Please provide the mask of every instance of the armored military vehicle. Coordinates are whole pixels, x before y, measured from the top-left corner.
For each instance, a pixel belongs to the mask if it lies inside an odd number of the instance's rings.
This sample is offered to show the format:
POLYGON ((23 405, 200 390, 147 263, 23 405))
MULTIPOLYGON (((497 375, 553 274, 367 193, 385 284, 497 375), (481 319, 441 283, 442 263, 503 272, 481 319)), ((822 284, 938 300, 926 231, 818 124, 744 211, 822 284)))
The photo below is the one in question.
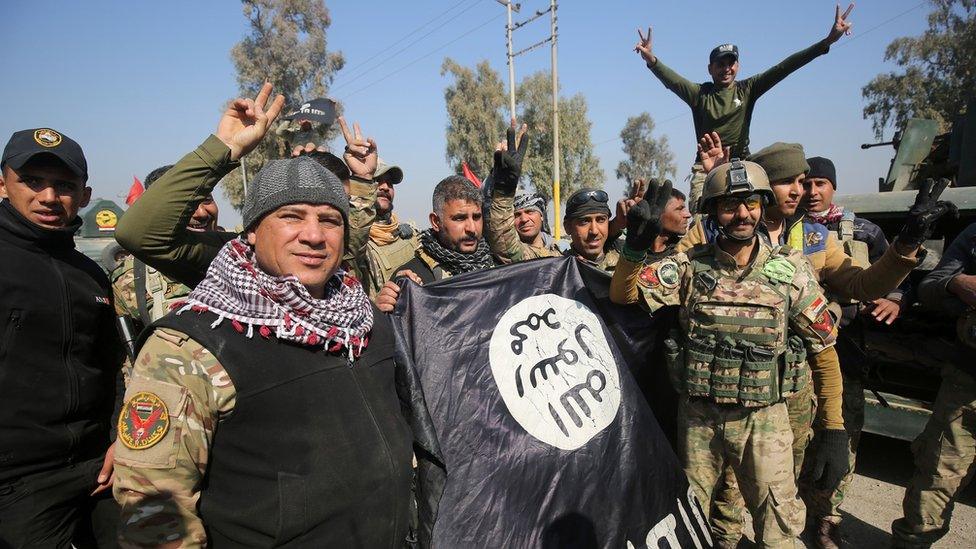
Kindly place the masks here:
POLYGON ((122 249, 116 244, 114 233, 119 220, 126 211, 113 201, 104 199, 94 199, 86 210, 80 213, 83 221, 82 227, 76 237, 76 245, 77 249, 98 263, 108 272, 114 269, 117 254, 122 253, 122 249))
MULTIPOLYGON (((913 288, 938 262, 944 249, 965 227, 976 221, 976 101, 970 101, 966 113, 957 117, 950 132, 942 133, 934 120, 912 119, 888 142, 862 145, 862 148, 891 145, 895 151, 887 176, 878 180, 878 192, 835 197, 836 202, 879 225, 890 241, 894 239, 915 199, 919 184, 927 178, 949 178, 953 184, 942 194, 942 199, 952 201, 959 207, 959 219, 941 223, 932 239, 924 244, 928 254, 908 279, 913 288)), ((866 431, 911 441, 924 427, 941 380, 937 347, 954 338, 956 331, 954 320, 916 305, 909 309, 890 327, 874 322, 863 323, 862 329, 854 332, 855 342, 864 354, 867 385, 866 431)))

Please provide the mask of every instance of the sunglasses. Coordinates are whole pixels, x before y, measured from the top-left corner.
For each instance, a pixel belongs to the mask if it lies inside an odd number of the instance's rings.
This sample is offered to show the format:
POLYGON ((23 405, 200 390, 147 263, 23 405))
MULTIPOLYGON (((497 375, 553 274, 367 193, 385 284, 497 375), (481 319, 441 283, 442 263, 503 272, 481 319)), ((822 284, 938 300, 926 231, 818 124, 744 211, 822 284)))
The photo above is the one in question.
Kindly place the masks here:
POLYGON ((744 204, 749 211, 760 208, 763 202, 763 198, 761 194, 755 193, 747 196, 729 196, 718 198, 716 204, 718 210, 724 213, 732 213, 738 210, 739 206, 744 204))
POLYGON ((609 201, 609 195, 604 190, 589 190, 591 191, 581 192, 574 195, 567 201, 567 207, 572 207, 579 206, 591 200, 606 203, 609 201))

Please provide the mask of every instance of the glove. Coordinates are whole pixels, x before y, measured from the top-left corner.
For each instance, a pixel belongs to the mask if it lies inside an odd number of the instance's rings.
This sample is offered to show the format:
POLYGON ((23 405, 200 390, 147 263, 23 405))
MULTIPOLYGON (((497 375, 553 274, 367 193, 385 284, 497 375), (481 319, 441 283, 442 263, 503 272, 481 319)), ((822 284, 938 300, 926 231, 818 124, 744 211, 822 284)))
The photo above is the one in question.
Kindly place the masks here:
POLYGON ((845 429, 827 429, 817 432, 812 443, 813 456, 813 462, 811 470, 811 475, 817 489, 824 490, 834 490, 849 471, 849 438, 845 429))
POLYGON ((910 208, 908 218, 897 238, 897 242, 906 247, 915 248, 922 245, 924 241, 931 237, 936 221, 947 215, 953 218, 958 217, 957 207, 951 202, 938 200, 944 189, 949 185, 950 181, 944 178, 935 182, 930 178, 921 183, 914 205, 910 208))
POLYGON ((491 175, 495 186, 500 192, 514 193, 521 175, 523 161, 528 141, 526 132, 516 148, 516 130, 509 127, 506 133, 507 150, 496 150, 494 154, 494 163, 491 175))
POLYGON ((655 239, 663 230, 659 219, 671 197, 672 185, 671 180, 665 180, 663 184, 656 179, 652 179, 642 200, 627 211, 627 233, 624 245, 632 252, 643 253, 650 248, 655 239))

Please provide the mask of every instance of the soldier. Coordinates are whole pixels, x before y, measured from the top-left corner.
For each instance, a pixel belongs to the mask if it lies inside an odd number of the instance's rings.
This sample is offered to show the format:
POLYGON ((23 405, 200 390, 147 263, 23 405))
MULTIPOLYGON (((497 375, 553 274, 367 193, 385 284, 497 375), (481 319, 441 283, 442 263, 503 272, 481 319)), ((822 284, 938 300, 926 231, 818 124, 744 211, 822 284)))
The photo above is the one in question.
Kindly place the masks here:
MULTIPOLYGON (((844 433, 840 410, 840 371, 833 348, 835 319, 804 255, 788 246, 772 246, 756 232, 764 208, 774 197, 765 172, 757 163, 734 161, 713 170, 707 177, 701 202, 720 233, 715 243, 702 245, 658 262, 653 279, 639 277, 647 249, 660 231, 660 214, 669 196, 669 185, 649 190, 648 195, 628 213, 628 230, 622 258, 612 279, 611 298, 615 303, 634 303, 641 296, 651 312, 665 306, 679 306, 679 329, 665 342, 673 385, 683 396, 679 406, 678 454, 707 514, 724 467, 732 466, 752 517, 758 546, 792 547, 804 525, 804 505, 797 495, 792 448, 793 434, 784 399, 811 384, 806 357, 811 356, 812 376, 824 405, 819 410, 821 420, 828 431, 844 433)), ((825 453, 817 465, 816 478, 827 485, 838 483, 846 469, 846 453, 825 453)))
POLYGON ((609 195, 603 189, 584 188, 575 192, 567 199, 563 223, 564 228, 571 241, 570 248, 565 251, 563 255, 574 256, 593 266, 608 272, 613 272, 619 258, 619 253, 608 244, 610 212, 608 204, 609 195))
MULTIPOLYGON (((893 547, 928 548, 948 532, 955 498, 972 479, 976 454, 976 373, 973 369, 972 357, 976 343, 976 224, 972 224, 953 241, 934 270, 923 279, 918 288, 919 301, 924 306, 957 319, 957 338, 944 337, 933 348, 943 363, 942 382, 926 427, 912 445, 915 461, 915 472, 906 490, 903 502, 904 516, 892 523, 893 547)), ((949 180, 943 180, 939 185, 946 185, 949 180)))
MULTIPOLYGON (((742 81, 735 80, 739 69, 739 54, 737 46, 723 43, 710 52, 708 70, 713 82, 697 84, 687 80, 662 63, 652 51, 651 27, 646 38, 638 28, 639 40, 633 51, 638 52, 654 75, 692 109, 696 137, 716 131, 731 149, 732 157, 743 158, 749 154, 749 136, 752 113, 757 99, 790 74, 819 56, 828 53, 831 45, 850 32, 853 24, 847 20, 854 7, 852 2, 842 16, 839 4, 835 12, 835 20, 826 37, 806 49, 792 55, 770 69, 742 81)), ((699 162, 692 167, 690 203, 693 214, 698 212, 698 202, 706 172, 699 162)))
MULTIPOLYGON (((919 261, 918 253, 925 236, 938 218, 947 213, 950 207, 947 203, 937 202, 938 196, 925 196, 925 209, 911 216, 896 241, 877 262, 865 269, 857 265, 825 226, 805 220, 803 211, 798 209, 803 192, 802 182, 809 168, 800 144, 775 143, 749 157, 766 169, 776 202, 765 210, 760 232, 779 245, 787 244, 803 253, 810 262, 819 280, 834 296, 865 301, 875 300, 896 289, 919 261)), ((719 538, 732 545, 741 537, 742 502, 731 470, 727 470, 717 497, 713 523, 719 538)), ((805 388, 786 400, 794 430, 794 462, 798 476, 813 433, 811 426, 814 417, 815 401, 811 388, 805 388)), ((717 232, 713 220, 706 219, 694 226, 686 238, 679 243, 678 250, 685 250, 698 243, 713 241, 717 232)), ((814 445, 816 451, 848 453, 846 432, 830 434, 820 431, 814 445)), ((710 169, 714 158, 724 159, 723 147, 716 133, 702 138, 703 164, 710 169)))
POLYGON ((412 225, 400 221, 394 211, 395 186, 403 181, 403 173, 400 167, 379 160, 374 177, 376 184, 376 220, 370 227, 365 256, 368 265, 367 288, 368 294, 374 298, 386 282, 390 280, 395 269, 413 257, 415 249, 419 246, 415 229, 412 225))
MULTIPOLYGON (((542 197, 534 193, 517 194, 518 178, 506 178, 498 176, 499 171, 494 169, 491 182, 486 182, 491 188, 491 199, 487 239, 492 252, 504 263, 511 263, 541 257, 554 257, 562 255, 558 248, 544 230, 547 224, 546 216, 545 201, 542 197)), ((517 135, 513 128, 507 129, 506 142, 499 143, 496 147, 496 156, 518 164, 518 175, 528 142, 525 136, 525 124, 517 135), (516 151, 510 155, 507 151, 516 151)))
MULTIPOLYGON (((864 378, 867 371, 863 353, 856 345, 865 322, 883 322, 890 325, 898 318, 904 301, 904 290, 908 285, 904 282, 902 287, 890 292, 887 296, 862 305, 856 301, 839 297, 827 291, 827 297, 842 306, 841 328, 836 346, 840 360, 843 380, 843 404, 844 424, 850 438, 849 472, 834 491, 819 490, 808 480, 808 467, 804 467, 800 477, 800 494, 808 508, 808 522, 813 528, 815 546, 823 548, 835 548, 839 546, 838 529, 841 519, 840 506, 853 480, 856 452, 864 422, 864 378)), ((875 224, 832 202, 837 186, 836 170, 831 160, 821 157, 807 158, 810 169, 803 181, 804 191, 801 203, 809 220, 827 227, 852 258, 855 266, 865 268, 883 256, 889 246, 882 229, 875 224)))
MULTIPOLYGON (((120 537, 125 547, 204 546, 398 547, 406 540, 411 469, 411 437, 394 389, 393 338, 389 319, 375 311, 359 282, 341 268, 348 231, 349 201, 338 179, 312 158, 270 160, 253 180, 242 212, 245 233, 226 244, 182 308, 158 321, 144 334, 118 425, 116 498, 122 506, 120 537)), ((261 140, 244 125, 221 124, 220 135, 236 146, 232 154, 244 154, 261 140)))
MULTIPOLYGON (((672 187, 671 196, 661 216, 661 226, 662 231, 657 237, 649 250, 645 263, 650 264, 654 263, 677 252, 677 246, 680 241, 687 233, 692 215, 687 205, 687 199, 684 193, 677 189, 672 187)), ((630 208, 640 202, 646 189, 646 185, 642 179, 636 179, 626 197, 618 201, 614 217, 610 223, 610 233, 615 238, 620 235, 626 227, 627 220, 626 215, 630 208)))
POLYGON ((0 469, 0 547, 88 548, 113 546, 118 510, 109 495, 113 477, 110 427, 113 410, 117 410, 116 385, 123 354, 113 316, 110 283, 99 265, 75 249, 74 235, 82 224, 77 212, 90 201, 87 161, 78 143, 50 127, 14 132, 2 152, 0 186, 0 311, 0 469))
MULTIPOLYGON (((190 288, 165 276, 129 255, 111 274, 117 316, 132 318, 136 333, 166 314, 172 304, 189 294, 190 288)), ((196 232, 209 232, 217 230, 219 210, 211 195, 200 203, 192 215, 186 230, 196 232)), ((146 176, 144 184, 147 189, 173 166, 169 165, 155 169, 146 176)))

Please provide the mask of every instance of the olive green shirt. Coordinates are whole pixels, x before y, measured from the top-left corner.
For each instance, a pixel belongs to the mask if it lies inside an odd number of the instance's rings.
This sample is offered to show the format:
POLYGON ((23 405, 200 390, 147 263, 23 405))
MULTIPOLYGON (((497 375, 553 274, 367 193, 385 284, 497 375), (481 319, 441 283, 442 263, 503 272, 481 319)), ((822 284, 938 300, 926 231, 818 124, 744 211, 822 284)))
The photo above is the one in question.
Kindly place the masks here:
MULTIPOLYGON (((696 140, 706 133, 718 132, 723 145, 731 147, 731 157, 746 158, 749 150, 749 132, 754 106, 758 98, 790 74, 819 56, 829 52, 829 44, 825 39, 788 57, 778 64, 763 72, 724 88, 718 87, 712 82, 697 84, 686 79, 662 63, 659 59, 649 67, 665 86, 691 107, 694 120, 696 140)), ((694 157, 698 158, 696 149, 694 157)))
MULTIPOLYGON (((208 197, 222 178, 238 167, 240 162, 230 160, 230 150, 217 136, 212 135, 193 151, 186 155, 140 196, 120 220, 115 233, 118 242, 140 260, 172 279, 194 288, 204 277, 207 269, 223 245, 238 235, 232 232, 206 232, 200 233, 184 230, 200 202, 208 197)), ((376 183, 353 179, 350 183, 349 239, 344 260, 355 270, 358 263, 353 259, 363 257, 370 226, 375 219, 376 183)))

